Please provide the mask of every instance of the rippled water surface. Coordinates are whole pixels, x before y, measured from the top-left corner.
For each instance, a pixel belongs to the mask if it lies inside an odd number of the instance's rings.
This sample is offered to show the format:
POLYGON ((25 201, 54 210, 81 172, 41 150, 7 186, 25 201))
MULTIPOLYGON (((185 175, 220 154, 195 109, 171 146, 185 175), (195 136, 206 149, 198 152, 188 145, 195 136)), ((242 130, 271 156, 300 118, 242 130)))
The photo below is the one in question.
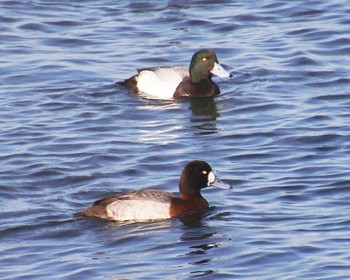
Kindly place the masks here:
POLYGON ((149 279, 153 278, 176 279, 350 279, 350 173, 350 1, 224 1, 57 1, 4 1, 0 2, 0 259, 1 279, 149 279), (208 161, 223 179, 233 186, 232 190, 205 189, 202 193, 213 207, 201 218, 190 220, 173 219, 159 222, 116 224, 93 219, 72 217, 72 214, 107 194, 151 187, 176 192, 180 173, 184 165, 195 158, 208 161), (165 101, 143 99, 114 83, 134 74, 137 68, 165 65, 188 65, 192 54, 200 48, 214 48, 222 64, 233 73, 233 79, 215 79, 221 88, 221 95, 213 99, 165 101))

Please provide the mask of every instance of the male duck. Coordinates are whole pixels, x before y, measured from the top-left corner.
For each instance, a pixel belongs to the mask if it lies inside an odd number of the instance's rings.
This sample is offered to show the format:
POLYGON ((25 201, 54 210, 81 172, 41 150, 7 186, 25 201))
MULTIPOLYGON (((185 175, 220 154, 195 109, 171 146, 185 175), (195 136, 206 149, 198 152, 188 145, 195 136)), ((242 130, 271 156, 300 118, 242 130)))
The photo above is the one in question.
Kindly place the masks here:
POLYGON ((119 194, 110 196, 97 201, 90 207, 75 214, 79 216, 85 216, 96 217, 108 220, 123 221, 144 221, 165 219, 182 216, 190 213, 203 211, 209 208, 209 204, 202 196, 200 192, 202 188, 209 186, 214 186, 227 189, 231 187, 220 181, 214 174, 209 164, 203 161, 194 160, 188 163, 183 170, 180 179, 179 184, 180 196, 165 191, 150 189, 139 190, 125 194, 119 194))
POLYGON ((130 78, 118 83, 127 86, 131 88, 135 91, 149 97, 164 99, 168 99, 182 97, 207 97, 214 96, 220 93, 220 89, 216 83, 212 81, 212 76, 213 74, 223 78, 233 76, 220 65, 215 52, 213 50, 203 49, 194 54, 191 60, 189 70, 184 67, 179 66, 146 68, 138 70, 138 73, 130 78))

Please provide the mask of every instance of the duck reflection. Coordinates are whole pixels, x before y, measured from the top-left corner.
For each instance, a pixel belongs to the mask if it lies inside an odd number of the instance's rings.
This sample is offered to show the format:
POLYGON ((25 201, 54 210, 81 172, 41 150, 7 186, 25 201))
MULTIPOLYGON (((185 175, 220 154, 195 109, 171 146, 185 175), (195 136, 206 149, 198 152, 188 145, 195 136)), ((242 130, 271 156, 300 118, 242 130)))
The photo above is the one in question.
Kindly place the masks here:
POLYGON ((201 212, 192 212, 192 213, 179 217, 179 219, 183 224, 189 228, 195 228, 204 226, 203 222, 203 218, 205 215, 205 213, 201 212))
POLYGON ((193 128, 194 128, 200 131, 195 134, 203 135, 212 134, 217 132, 216 119, 220 117, 218 110, 217 105, 214 98, 191 98, 190 101, 190 109, 192 113, 191 123, 194 123, 193 128))
POLYGON ((210 250, 216 248, 220 247, 222 245, 218 237, 215 229, 205 226, 197 228, 187 229, 186 230, 181 237, 181 241, 186 243, 188 246, 188 252, 184 255, 189 258, 189 265, 197 267, 198 268, 194 270, 190 273, 197 277, 212 274, 214 271, 210 269, 210 266, 216 253, 214 252, 209 253, 210 250))
POLYGON ((226 241, 227 243, 227 238, 222 236, 218 228, 206 225, 206 221, 208 220, 208 213, 196 213, 196 214, 184 216, 180 219, 183 224, 183 232, 180 238, 182 244, 186 245, 186 251, 183 256, 188 261, 188 265, 193 266, 191 273, 193 277, 203 277, 217 272, 217 269, 212 269, 212 265, 215 258, 218 256, 217 249, 223 246, 226 241))

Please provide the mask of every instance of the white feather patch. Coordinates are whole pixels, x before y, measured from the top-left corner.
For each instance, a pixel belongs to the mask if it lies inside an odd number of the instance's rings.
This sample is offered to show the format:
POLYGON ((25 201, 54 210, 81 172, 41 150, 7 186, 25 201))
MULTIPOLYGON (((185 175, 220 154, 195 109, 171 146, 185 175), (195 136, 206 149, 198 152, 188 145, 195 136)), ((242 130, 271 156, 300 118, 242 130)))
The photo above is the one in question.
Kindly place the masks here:
POLYGON ((139 73, 137 77, 137 87, 139 91, 154 98, 169 99, 173 98, 173 96, 177 87, 183 79, 185 77, 189 76, 188 70, 186 68, 178 66, 173 67, 161 67, 150 70, 144 70, 139 73))
POLYGON ((108 205, 106 209, 109 216, 113 219, 119 221, 135 220, 139 221, 152 220, 166 219, 170 218, 170 203, 166 203, 149 200, 119 200, 115 202, 108 205))

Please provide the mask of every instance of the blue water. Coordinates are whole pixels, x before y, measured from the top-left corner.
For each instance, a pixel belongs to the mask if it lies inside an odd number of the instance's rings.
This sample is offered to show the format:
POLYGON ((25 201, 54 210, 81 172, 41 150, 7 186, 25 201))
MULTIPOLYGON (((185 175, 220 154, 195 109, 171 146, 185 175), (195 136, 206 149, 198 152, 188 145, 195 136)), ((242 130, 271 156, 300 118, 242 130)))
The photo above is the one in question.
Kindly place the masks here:
POLYGON ((5 0, 0 2, 0 272, 2 279, 269 279, 349 279, 350 271, 350 38, 350 1, 224 1, 111 1, 5 0), (208 161, 224 181, 232 185, 232 190, 207 189, 202 192, 212 207, 202 218, 191 220, 174 219, 160 222, 119 224, 71 216, 107 194, 151 187, 176 192, 180 173, 184 165, 194 158, 208 161), (221 89, 221 95, 213 99, 164 101, 141 98, 114 83, 134 74, 137 68, 165 65, 188 65, 192 54, 200 48, 214 48, 221 63, 235 75, 232 79, 215 79, 221 89))

